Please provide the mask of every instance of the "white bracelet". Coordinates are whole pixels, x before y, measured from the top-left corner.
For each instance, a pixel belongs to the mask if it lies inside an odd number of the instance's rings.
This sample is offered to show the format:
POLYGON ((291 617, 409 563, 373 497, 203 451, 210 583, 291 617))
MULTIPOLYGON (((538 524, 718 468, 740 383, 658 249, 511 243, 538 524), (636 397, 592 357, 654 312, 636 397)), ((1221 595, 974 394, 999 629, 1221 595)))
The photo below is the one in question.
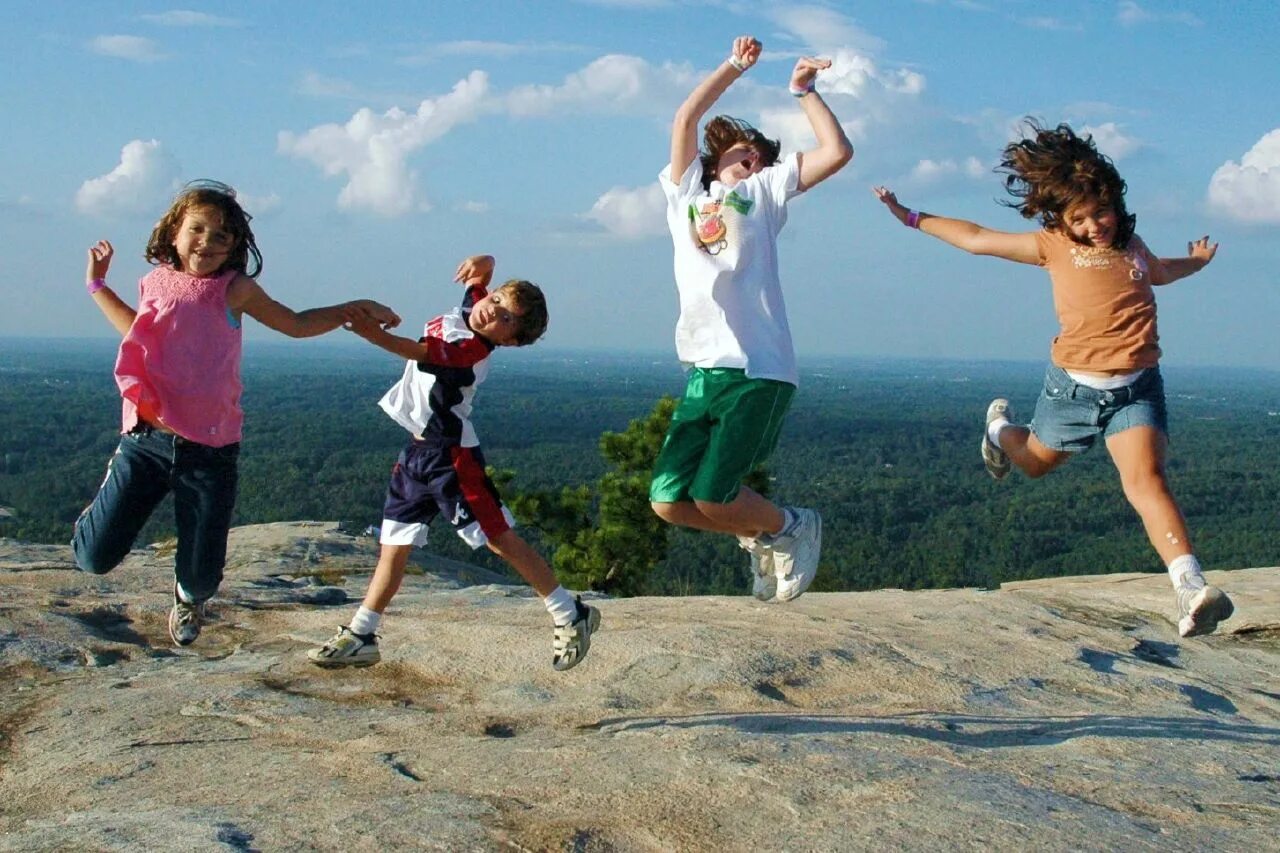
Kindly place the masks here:
POLYGON ((795 97, 799 98, 815 91, 815 87, 812 83, 806 88, 798 88, 793 86, 789 86, 790 93, 795 97))
POLYGON ((741 61, 736 55, 731 55, 727 60, 730 65, 740 72, 745 72, 747 68, 746 64, 741 61))

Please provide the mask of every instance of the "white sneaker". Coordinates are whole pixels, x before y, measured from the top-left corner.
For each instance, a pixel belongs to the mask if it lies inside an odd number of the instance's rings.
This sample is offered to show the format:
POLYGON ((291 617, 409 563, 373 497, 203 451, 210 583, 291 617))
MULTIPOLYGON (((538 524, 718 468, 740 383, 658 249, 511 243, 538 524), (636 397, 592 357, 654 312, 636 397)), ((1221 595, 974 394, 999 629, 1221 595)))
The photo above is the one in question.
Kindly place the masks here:
POLYGON ((774 570, 773 554, 770 548, 755 538, 745 537, 738 537, 739 546, 749 554, 753 580, 752 595, 762 601, 769 601, 775 597, 777 586, 777 577, 774 570))
POLYGON ((576 600, 578 616, 572 623, 562 626, 555 626, 553 634, 553 667, 559 671, 565 671, 577 665, 588 654, 592 635, 599 629, 601 617, 597 608, 583 604, 579 596, 576 600))
POLYGON ((981 454, 986 469, 991 476, 998 481, 1004 479, 1010 472, 1012 465, 1006 453, 990 440, 988 433, 988 428, 992 422, 1001 418, 1012 419, 1011 411, 1007 399, 997 398, 990 403, 987 410, 981 447, 981 454))
POLYGON ((786 602, 799 597, 810 585, 816 575, 821 550, 822 528, 821 516, 814 510, 794 507, 790 510, 800 518, 800 524, 792 535, 778 538, 772 545, 774 571, 777 579, 776 600, 786 602))
POLYGON ((338 633, 321 647, 308 651, 307 656, 315 665, 325 668, 337 668, 350 666, 365 667, 378 663, 380 659, 380 653, 375 635, 360 635, 353 632, 346 625, 339 629, 338 633))
POLYGON ((1234 607, 1228 596, 1219 589, 1210 585, 1193 586, 1183 583, 1178 586, 1175 591, 1179 615, 1178 630, 1181 637, 1197 636, 1212 633, 1220 622, 1230 618, 1234 611, 1234 607))

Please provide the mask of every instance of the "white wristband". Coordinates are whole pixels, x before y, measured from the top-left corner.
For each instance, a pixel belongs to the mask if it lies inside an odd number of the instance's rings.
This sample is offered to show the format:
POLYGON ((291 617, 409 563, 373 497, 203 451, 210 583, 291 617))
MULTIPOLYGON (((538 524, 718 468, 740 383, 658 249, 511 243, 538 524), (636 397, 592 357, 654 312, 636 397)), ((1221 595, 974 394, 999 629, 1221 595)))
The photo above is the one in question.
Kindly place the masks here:
POLYGON ((727 60, 730 65, 740 72, 745 72, 747 69, 747 65, 743 62, 735 55, 731 55, 727 60))

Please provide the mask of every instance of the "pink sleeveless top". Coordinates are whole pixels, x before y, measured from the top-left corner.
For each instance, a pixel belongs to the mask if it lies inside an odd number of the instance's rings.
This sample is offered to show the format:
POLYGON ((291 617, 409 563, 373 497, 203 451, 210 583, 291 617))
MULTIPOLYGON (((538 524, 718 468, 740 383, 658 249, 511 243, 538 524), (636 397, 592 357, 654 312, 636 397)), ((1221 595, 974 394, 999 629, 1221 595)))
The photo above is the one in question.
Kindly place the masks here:
POLYGON ((242 426, 240 365, 242 349, 240 324, 234 321, 226 303, 227 288, 239 273, 233 270, 208 278, 197 278, 161 265, 142 278, 136 318, 121 344, 115 368, 115 377, 123 398, 123 432, 130 432, 142 419, 166 427, 186 439, 215 448, 240 441, 242 426))

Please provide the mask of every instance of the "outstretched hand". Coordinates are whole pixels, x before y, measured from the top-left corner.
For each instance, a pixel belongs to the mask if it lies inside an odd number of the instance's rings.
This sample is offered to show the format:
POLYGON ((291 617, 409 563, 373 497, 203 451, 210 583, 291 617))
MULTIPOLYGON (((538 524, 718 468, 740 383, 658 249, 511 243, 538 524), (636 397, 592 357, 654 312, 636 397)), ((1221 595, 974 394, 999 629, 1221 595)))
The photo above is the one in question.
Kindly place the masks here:
POLYGON ((908 208, 901 205, 897 198, 895 193, 886 187, 882 186, 877 186, 872 189, 876 196, 889 210, 899 221, 905 224, 909 212, 908 208))
POLYGON ((1198 240, 1189 242, 1188 245, 1188 255, 1193 259, 1200 261, 1202 266, 1208 264, 1214 257, 1218 248, 1218 243, 1210 244, 1208 234, 1198 240))
POLYGON ((760 41, 749 35, 735 37, 730 56, 744 71, 755 65, 760 57, 763 45, 760 41))
POLYGON ((818 72, 827 69, 832 65, 831 60, 812 57, 800 57, 797 61, 791 76, 790 86, 794 90, 808 89, 812 87, 818 72))
POLYGON ((361 327, 377 329, 389 329, 394 328, 400 324, 401 318, 391 309, 373 300, 362 299, 349 302, 343 305, 344 326, 355 331, 357 322, 361 327))
POLYGON ((105 279, 107 275, 114 252, 112 245, 106 240, 101 240, 88 249, 88 257, 86 271, 86 284, 96 279, 105 279))

